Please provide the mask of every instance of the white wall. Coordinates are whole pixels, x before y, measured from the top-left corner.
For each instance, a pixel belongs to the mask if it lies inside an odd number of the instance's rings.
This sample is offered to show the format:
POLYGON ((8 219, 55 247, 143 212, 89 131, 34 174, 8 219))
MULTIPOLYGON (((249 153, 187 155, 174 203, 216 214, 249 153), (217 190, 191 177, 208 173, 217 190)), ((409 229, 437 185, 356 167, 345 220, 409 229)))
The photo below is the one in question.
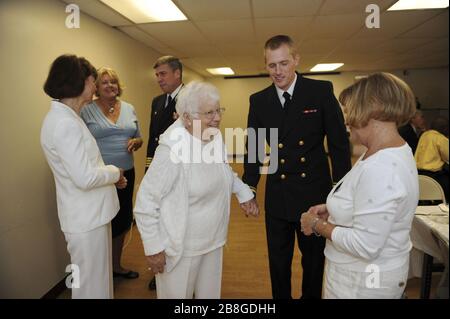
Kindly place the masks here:
MULTIPOLYGON (((56 210, 54 181, 40 147, 39 136, 42 121, 49 107, 49 99, 41 89, 50 65, 59 54, 70 53, 84 56, 97 67, 108 66, 115 68, 126 86, 123 99, 133 104, 136 108, 145 144, 147 140, 150 113, 149 108, 152 97, 161 93, 154 79, 152 65, 159 54, 119 32, 82 13, 80 29, 67 29, 64 24, 66 17, 65 8, 66 4, 56 0, 0 0, 0 11, 0 93, 2 104, 0 108, 0 138, 2 171, 0 182, 0 298, 39 298, 56 284, 64 275, 66 266, 69 262, 64 239, 59 227, 56 210)), ((208 79, 221 90, 223 106, 227 108, 222 127, 246 127, 249 95, 271 84, 268 78, 232 80, 208 79)), ((410 70, 405 79, 413 88, 424 107, 448 107, 448 68, 429 70, 410 70)), ((324 76, 334 83, 336 96, 346 86, 352 83, 355 73, 343 73, 336 76, 324 76)), ((143 174, 145 146, 135 155, 138 186, 143 174)), ((203 78, 186 68, 184 75, 184 82, 203 78)), ((401 76, 403 71, 393 72, 401 76)))
MULTIPOLYGON (((81 14, 81 29, 66 29, 65 3, 55 0, 1 0, 0 5, 0 93, 2 104, 0 108, 0 138, 2 171, 0 182, 0 298, 39 298, 63 278, 69 260, 63 235, 60 230, 57 215, 53 177, 40 148, 39 138, 42 121, 49 108, 50 98, 41 90, 51 63, 58 55, 71 53, 86 57, 96 67, 109 66, 115 69, 126 86, 122 99, 133 104, 136 108, 145 144, 135 155, 137 179, 137 186, 143 175, 150 114, 150 99, 161 92, 155 81, 152 66, 159 54, 112 28, 107 26, 88 16, 81 14)), ((188 69, 184 73, 185 82, 203 78, 188 69)))
MULTIPOLYGON (((221 125, 223 130, 228 127, 233 128, 239 127, 245 129, 247 124, 247 117, 249 106, 249 96, 254 93, 272 84, 269 78, 254 78, 234 79, 212 78, 207 80, 219 88, 221 95, 221 103, 226 109, 221 125)), ((427 109, 440 108, 447 109, 439 113, 447 113, 449 105, 448 82, 448 68, 441 68, 437 69, 412 69, 405 72, 402 70, 387 70, 398 76, 407 82, 421 102, 425 115, 430 118, 437 113, 434 111, 427 112, 427 109)), ((334 75, 308 76, 309 78, 327 80, 333 82, 335 96, 338 97, 342 90, 353 83, 356 76, 368 74, 363 72, 344 72, 334 75)), ((227 141, 228 153, 236 153, 231 142, 227 141)), ((355 154, 361 153, 361 148, 355 146, 355 154)), ((242 139, 237 143, 243 144, 242 139)))

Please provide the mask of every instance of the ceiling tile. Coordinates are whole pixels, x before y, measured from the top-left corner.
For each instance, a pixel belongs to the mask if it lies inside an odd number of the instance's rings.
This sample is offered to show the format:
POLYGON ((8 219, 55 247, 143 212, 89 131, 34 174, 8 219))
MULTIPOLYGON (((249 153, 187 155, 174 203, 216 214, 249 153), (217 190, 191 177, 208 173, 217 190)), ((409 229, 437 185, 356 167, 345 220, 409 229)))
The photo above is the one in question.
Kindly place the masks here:
POLYGON ((263 59, 263 51, 264 43, 262 42, 255 43, 247 42, 243 43, 243 42, 239 43, 235 42, 224 42, 220 43, 215 44, 223 55, 230 56, 253 56, 259 59, 263 59))
POLYGON ((192 22, 188 21, 181 21, 179 22, 165 22, 159 23, 143 24, 139 25, 140 28, 161 42, 171 47, 175 47, 178 45, 196 45, 200 44, 205 45, 210 45, 209 41, 203 36, 193 24, 192 22))
POLYGON ((178 45, 173 48, 180 52, 182 57, 190 57, 188 58, 201 57, 219 55, 220 55, 220 50, 216 47, 212 45, 194 45, 190 46, 184 45, 178 45))
POLYGON ((371 28, 363 27, 355 37, 362 38, 378 38, 382 37, 387 38, 392 38, 397 36, 420 25, 437 14, 434 10, 421 10, 419 11, 391 11, 383 13, 380 17, 380 28, 371 28))
POLYGON ((321 63, 325 63, 340 62, 345 64, 356 63, 365 63, 368 65, 372 63, 389 57, 397 55, 393 53, 386 53, 380 54, 379 52, 365 53, 352 52, 351 53, 336 52, 328 56, 321 61, 321 63))
POLYGON ((447 8, 445 11, 419 26, 404 34, 400 37, 409 37, 407 38, 414 37, 412 38, 427 37, 435 38, 442 37, 447 37, 448 39, 449 33, 449 13, 447 8))
POLYGON ((322 0, 286 0, 282 1, 264 0, 252 0, 254 16, 255 18, 278 17, 300 17, 311 16, 315 15, 320 7, 322 0))
POLYGON ((183 13, 194 21, 228 20, 233 20, 247 18, 251 18, 250 1, 248 0, 177 0, 174 1, 183 13))
POLYGON ((254 57, 250 56, 229 56, 225 58, 228 63, 227 67, 228 66, 232 68, 238 68, 240 64, 241 65, 244 65, 248 67, 255 68, 264 68, 264 61, 262 57, 259 59, 255 59, 254 57))
POLYGON ((228 63, 226 59, 222 57, 216 56, 209 56, 211 57, 206 57, 190 58, 189 60, 194 62, 199 66, 202 68, 206 69, 207 68, 211 68, 226 67, 228 63))
MULTIPOLYGON (((449 48, 449 39, 447 38, 439 38, 426 43, 424 45, 416 46, 412 48, 411 48, 410 52, 415 52, 420 55, 424 57, 425 57, 431 54, 437 54, 439 53, 448 54, 449 48)), ((420 40, 425 41, 429 41, 429 39, 423 39, 423 38, 420 40)), ((416 42, 418 45, 418 42, 416 38, 416 42)), ((409 39, 404 39, 407 40, 411 40, 409 39)))
MULTIPOLYGON (((376 51, 383 53, 393 53, 402 54, 421 46, 426 45, 426 46, 430 43, 430 39, 422 38, 416 39, 412 39, 398 38, 396 39, 392 39, 383 43, 380 46, 376 47, 376 51)), ((448 45, 447 48, 448 50, 448 45)))
POLYGON ((196 24, 200 31, 208 38, 211 43, 241 43, 250 42, 254 40, 254 35, 251 20, 247 19, 245 20, 226 20, 214 21, 198 22, 196 24))
POLYGON ((303 18, 263 18, 255 19, 255 28, 257 40, 265 42, 267 40, 271 37, 278 34, 285 34, 291 36, 295 42, 299 44, 301 40, 306 37, 308 32, 309 26, 312 20, 312 17, 305 17, 303 18))
POLYGON ((315 38, 317 39, 309 39, 304 41, 300 44, 299 51, 301 55, 306 54, 321 54, 328 53, 332 51, 342 43, 342 41, 338 39, 319 39, 315 38))
POLYGON ((339 46, 337 46, 335 51, 333 52, 345 54, 362 53, 369 53, 380 52, 376 49, 383 43, 387 41, 385 39, 381 39, 375 38, 376 39, 368 38, 351 38, 353 39, 343 40, 339 46))
POLYGON ((167 48, 166 47, 166 46, 160 42, 149 35, 145 32, 141 30, 136 26, 126 26, 122 27, 117 28, 127 34, 133 38, 158 51, 161 53, 161 49, 167 48))
POLYGON ((352 14, 356 14, 366 17, 369 13, 366 12, 366 7, 370 4, 374 4, 379 6, 381 13, 386 9, 392 4, 393 0, 331 0, 326 0, 320 11, 317 15, 335 15, 352 14))
POLYGON ((182 60, 183 65, 186 66, 192 70, 203 76, 207 76, 211 75, 206 71, 206 69, 201 66, 190 58, 187 58, 182 60))
POLYGON ((350 15, 344 15, 322 16, 317 16, 312 23, 308 33, 308 39, 313 38, 334 38, 339 39, 348 38, 359 30, 364 24, 364 16, 357 14, 352 14, 350 15))

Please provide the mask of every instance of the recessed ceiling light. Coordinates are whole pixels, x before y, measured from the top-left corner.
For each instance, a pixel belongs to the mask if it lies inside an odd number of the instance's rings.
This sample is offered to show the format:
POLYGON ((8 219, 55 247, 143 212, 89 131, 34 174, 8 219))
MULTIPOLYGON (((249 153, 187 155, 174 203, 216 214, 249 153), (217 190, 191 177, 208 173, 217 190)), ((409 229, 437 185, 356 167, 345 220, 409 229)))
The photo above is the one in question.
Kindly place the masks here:
POLYGON ((233 75, 235 74, 233 70, 231 68, 227 67, 222 67, 218 68, 207 68, 206 70, 210 73, 214 75, 233 75))
POLYGON ((344 63, 323 63, 321 64, 317 64, 309 71, 314 72, 319 72, 332 71, 337 69, 344 65, 344 63))
POLYGON ((187 20, 187 18, 171 0, 99 0, 135 23, 148 23, 155 22, 174 21, 187 20))
POLYGON ((430 9, 447 8, 449 5, 449 0, 399 0, 387 10, 389 11, 408 10, 428 9, 430 9))

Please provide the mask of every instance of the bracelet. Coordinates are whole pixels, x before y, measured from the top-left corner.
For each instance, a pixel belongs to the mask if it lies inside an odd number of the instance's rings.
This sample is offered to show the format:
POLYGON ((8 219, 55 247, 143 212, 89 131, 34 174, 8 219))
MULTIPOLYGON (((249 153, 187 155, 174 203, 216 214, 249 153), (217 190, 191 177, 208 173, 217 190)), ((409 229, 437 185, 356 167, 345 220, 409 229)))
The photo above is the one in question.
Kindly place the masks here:
POLYGON ((317 224, 317 223, 320 219, 317 217, 316 216, 312 223, 311 229, 312 229, 314 234, 318 237, 322 236, 317 232, 315 228, 317 224))
MULTIPOLYGON (((317 232, 315 227, 317 226, 317 222, 322 219, 317 218, 317 220, 314 220, 314 222, 312 228, 313 231, 316 236, 320 237, 321 235, 317 232)), ((324 226, 328 224, 329 223, 325 220, 322 220, 322 225, 324 226)))

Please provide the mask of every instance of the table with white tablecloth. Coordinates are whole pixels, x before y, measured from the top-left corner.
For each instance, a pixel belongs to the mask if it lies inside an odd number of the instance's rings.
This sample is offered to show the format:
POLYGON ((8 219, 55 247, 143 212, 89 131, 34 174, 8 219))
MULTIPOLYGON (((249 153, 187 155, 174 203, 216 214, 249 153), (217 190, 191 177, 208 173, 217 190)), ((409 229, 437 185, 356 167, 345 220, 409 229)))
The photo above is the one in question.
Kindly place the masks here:
POLYGON ((413 222, 411 232, 411 240, 414 248, 411 253, 410 272, 410 277, 422 277, 421 297, 425 298, 429 298, 429 290, 431 282, 431 274, 433 266, 433 262, 436 261, 444 264, 444 269, 442 277, 438 286, 436 298, 448 298, 448 271, 449 221, 448 206, 418 206, 416 212, 413 222))

